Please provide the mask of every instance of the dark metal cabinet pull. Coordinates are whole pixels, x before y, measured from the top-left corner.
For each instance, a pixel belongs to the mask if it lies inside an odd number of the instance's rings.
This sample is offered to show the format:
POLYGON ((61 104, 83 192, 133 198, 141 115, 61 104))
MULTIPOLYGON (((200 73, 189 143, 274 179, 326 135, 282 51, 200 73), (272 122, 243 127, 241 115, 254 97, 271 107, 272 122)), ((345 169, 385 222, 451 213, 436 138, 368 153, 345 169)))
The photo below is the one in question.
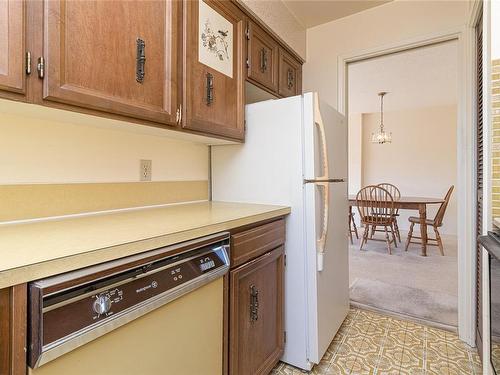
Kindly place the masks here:
POLYGON ((207 105, 211 105, 214 99, 214 83, 213 85, 214 78, 212 74, 211 73, 207 73, 206 76, 206 103, 207 105))
POLYGON ((266 72, 267 70, 267 63, 268 59, 267 58, 267 50, 264 48, 262 48, 260 52, 260 69, 262 73, 266 72))
POLYGON ((145 75, 145 63, 146 59, 145 52, 145 41, 139 38, 137 38, 136 43, 137 43, 136 72, 136 81, 140 83, 143 83, 145 75))
POLYGON ((259 316, 259 300, 258 298, 259 292, 255 285, 251 285, 250 288, 250 318, 251 322, 254 322, 258 320, 259 316))
POLYGON ((288 89, 291 89, 293 87, 294 83, 294 76, 293 71, 292 69, 288 69, 287 74, 287 85, 288 89))

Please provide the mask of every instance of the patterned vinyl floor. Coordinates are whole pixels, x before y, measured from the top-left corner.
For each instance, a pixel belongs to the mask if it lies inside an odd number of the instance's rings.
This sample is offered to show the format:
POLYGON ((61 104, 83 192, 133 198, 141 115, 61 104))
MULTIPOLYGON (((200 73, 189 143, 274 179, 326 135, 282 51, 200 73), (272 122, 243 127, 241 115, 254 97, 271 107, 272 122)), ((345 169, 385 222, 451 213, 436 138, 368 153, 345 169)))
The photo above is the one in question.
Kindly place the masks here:
MULTIPOLYGON (((348 316, 328 349, 320 364, 314 367, 311 373, 317 375, 329 375, 352 374, 358 375, 370 374, 391 375, 402 374, 421 375, 419 374, 446 375, 464 374, 481 375, 480 359, 475 349, 469 347, 458 339, 456 334, 412 322, 358 309, 351 309, 348 316)), ((270 374, 275 375, 300 375, 304 372, 281 362, 270 374)))

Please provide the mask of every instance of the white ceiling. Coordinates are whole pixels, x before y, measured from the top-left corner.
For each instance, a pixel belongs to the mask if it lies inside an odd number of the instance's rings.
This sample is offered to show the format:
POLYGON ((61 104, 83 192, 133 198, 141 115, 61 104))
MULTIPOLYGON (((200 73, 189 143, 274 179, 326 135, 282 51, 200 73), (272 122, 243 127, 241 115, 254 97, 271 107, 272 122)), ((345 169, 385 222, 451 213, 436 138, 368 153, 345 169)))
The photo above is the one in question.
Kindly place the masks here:
POLYGON ((377 94, 382 91, 388 92, 384 99, 384 111, 393 111, 435 106, 452 105, 457 104, 457 69, 458 53, 456 40, 427 47, 412 50, 350 64, 348 68, 349 92, 349 113, 367 113, 378 112, 380 108, 380 100, 377 94))
POLYGON ((283 2, 301 24, 307 28, 328 22, 354 14, 370 8, 378 6, 393 0, 330 0, 326 1, 310 0, 282 0, 283 2))

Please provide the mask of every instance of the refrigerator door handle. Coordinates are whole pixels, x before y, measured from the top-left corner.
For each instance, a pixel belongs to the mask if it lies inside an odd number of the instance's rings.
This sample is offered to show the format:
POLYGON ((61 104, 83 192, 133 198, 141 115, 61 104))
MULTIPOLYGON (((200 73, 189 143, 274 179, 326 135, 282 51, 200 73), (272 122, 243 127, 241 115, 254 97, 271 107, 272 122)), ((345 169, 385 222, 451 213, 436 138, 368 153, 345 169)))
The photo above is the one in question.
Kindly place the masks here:
POLYGON ((317 240, 317 268, 318 272, 323 271, 325 248, 327 232, 328 232, 329 210, 329 182, 318 182, 316 183, 323 191, 323 213, 321 233, 320 237, 317 240))
POLYGON ((315 93, 314 108, 315 113, 314 116, 315 126, 318 128, 320 140, 320 145, 321 153, 323 158, 322 169, 322 175, 315 178, 318 180, 325 180, 329 179, 329 164, 328 157, 326 140, 326 136, 323 122, 319 106, 319 100, 318 95, 319 94, 315 93))
MULTIPOLYGON (((318 128, 320 140, 320 146, 323 159, 322 168, 322 175, 315 178, 314 183, 322 187, 323 191, 323 215, 321 235, 317 241, 317 264, 318 272, 323 271, 323 260, 325 252, 326 237, 328 230, 329 208, 329 187, 330 179, 328 175, 329 173, 329 166, 325 131, 320 109, 319 106, 319 101, 318 94, 315 92, 314 105, 314 114, 315 124, 318 128)), ((307 183, 307 179, 303 182, 307 183)))
POLYGON ((304 179, 304 184, 311 183, 341 183, 347 181, 343 178, 336 178, 320 179, 314 178, 316 179, 304 179))

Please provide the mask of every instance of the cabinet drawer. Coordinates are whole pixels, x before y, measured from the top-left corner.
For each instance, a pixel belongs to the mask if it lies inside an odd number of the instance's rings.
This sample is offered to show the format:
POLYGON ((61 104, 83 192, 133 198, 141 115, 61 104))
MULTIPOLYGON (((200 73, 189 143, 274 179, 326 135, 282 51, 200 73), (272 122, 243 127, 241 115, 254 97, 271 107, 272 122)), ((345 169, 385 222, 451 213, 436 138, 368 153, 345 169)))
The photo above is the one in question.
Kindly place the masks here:
POLYGON ((302 88, 302 67, 300 63, 296 60, 288 53, 284 50, 280 48, 279 57, 280 62, 279 65, 279 95, 284 97, 293 96, 301 94, 302 88))
POLYGON ((248 63, 248 78, 257 84, 262 86, 276 94, 278 91, 278 45, 271 37, 255 24, 250 21, 248 29, 248 49, 247 53, 248 63))
POLYGON ((235 267, 256 257, 285 243, 285 219, 281 219, 245 231, 234 234, 231 237, 231 267, 235 267))

